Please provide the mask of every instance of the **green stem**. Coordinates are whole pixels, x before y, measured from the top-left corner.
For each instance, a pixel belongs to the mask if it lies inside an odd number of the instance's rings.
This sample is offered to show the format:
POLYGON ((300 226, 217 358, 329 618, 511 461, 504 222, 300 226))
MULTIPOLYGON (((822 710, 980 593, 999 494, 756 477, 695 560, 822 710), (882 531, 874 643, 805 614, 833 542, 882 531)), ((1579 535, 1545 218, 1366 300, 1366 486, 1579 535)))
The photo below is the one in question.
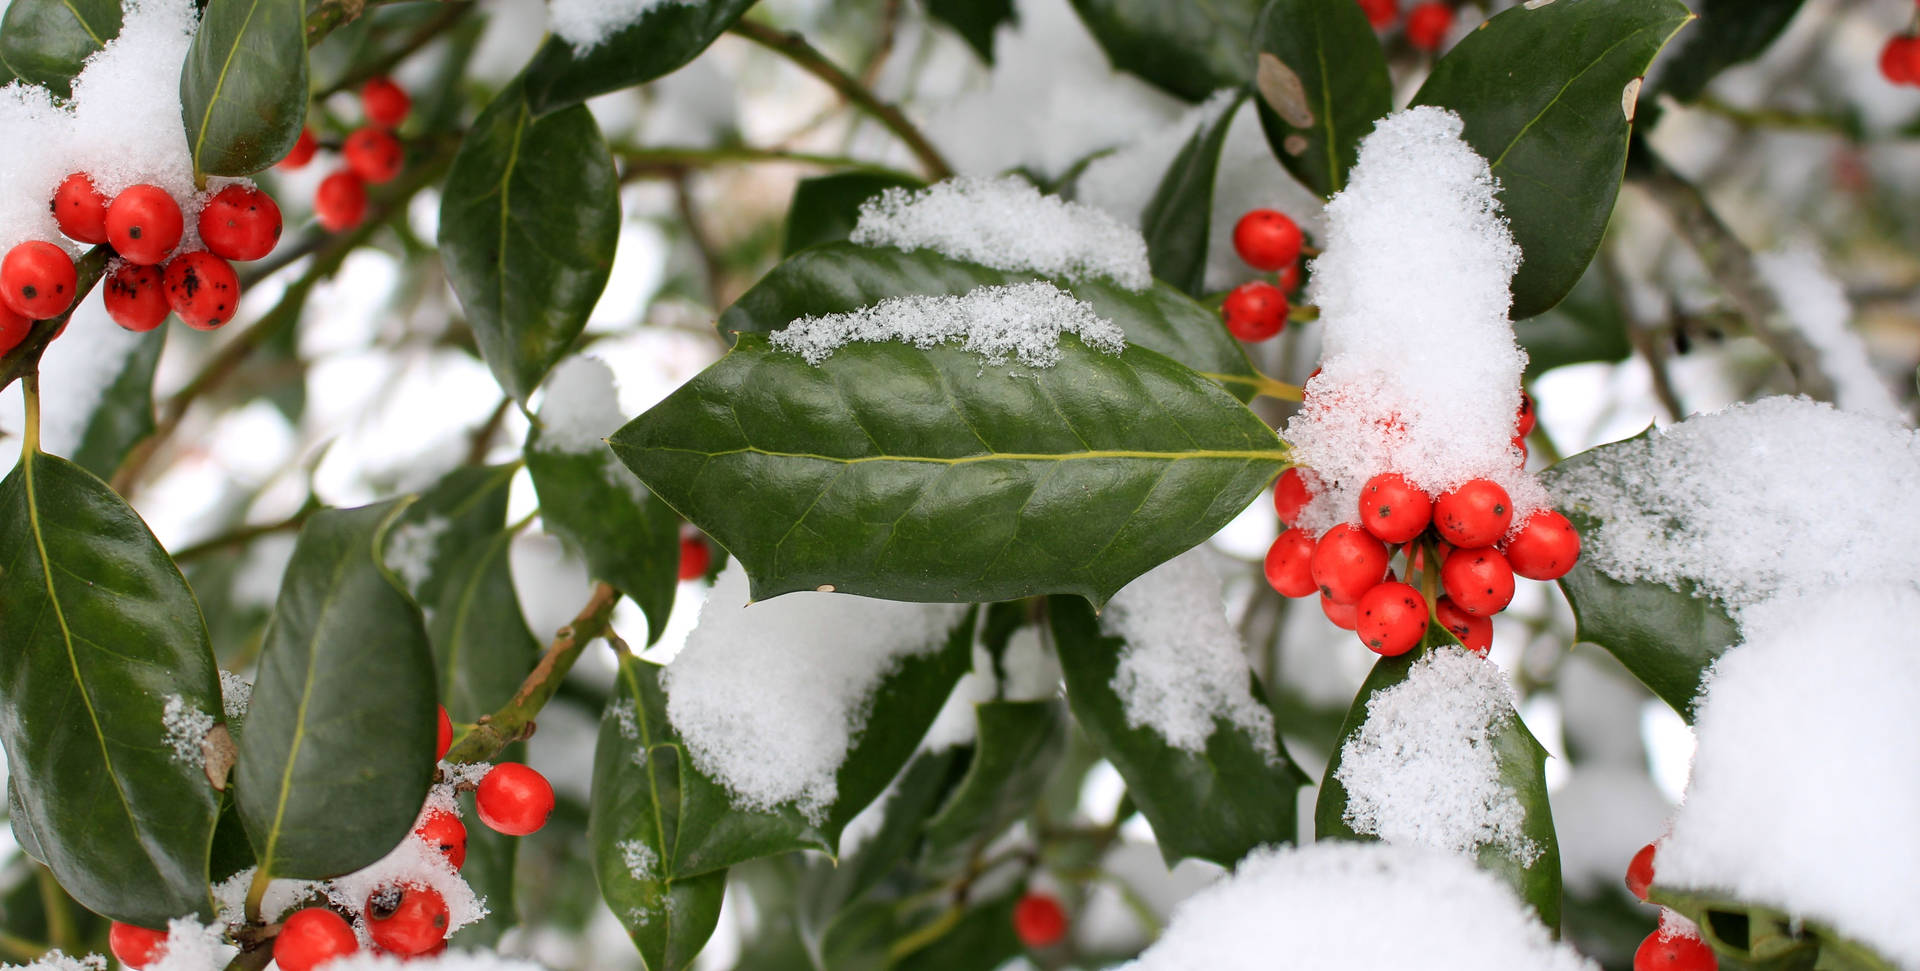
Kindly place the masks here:
POLYGON ((310 515, 322 507, 310 497, 308 503, 292 515, 277 522, 241 527, 187 546, 172 554, 176 563, 185 563, 225 549, 242 546, 259 537, 284 532, 298 531, 310 515))
POLYGON ((511 700, 491 714, 485 715, 453 744, 445 758, 448 762, 465 763, 490 761, 509 745, 532 735, 535 718, 550 699, 587 644, 606 633, 620 594, 607 583, 597 583, 589 599, 569 625, 561 629, 511 700))

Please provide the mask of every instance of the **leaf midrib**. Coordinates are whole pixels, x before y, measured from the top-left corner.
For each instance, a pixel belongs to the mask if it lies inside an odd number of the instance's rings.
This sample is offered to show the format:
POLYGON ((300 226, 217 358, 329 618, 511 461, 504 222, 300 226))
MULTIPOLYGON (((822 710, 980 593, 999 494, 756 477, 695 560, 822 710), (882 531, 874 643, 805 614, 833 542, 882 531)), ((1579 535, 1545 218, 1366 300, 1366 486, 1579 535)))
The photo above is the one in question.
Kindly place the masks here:
POLYGON ((891 462, 948 465, 953 466, 996 461, 1074 461, 1108 459, 1126 459, 1172 461, 1203 460, 1284 460, 1290 453, 1283 447, 1260 450, 1193 450, 1171 451, 1123 450, 1115 449, 1052 453, 993 452, 985 454, 959 457, 884 455, 842 457, 813 453, 777 451, 750 446, 717 451, 661 445, 647 445, 644 450, 695 454, 710 458, 718 458, 741 454, 755 454, 775 458, 809 459, 849 465, 877 462, 891 462))
POLYGON ((201 160, 206 138, 211 125, 211 116, 218 103, 234 58, 241 47, 241 41, 246 35, 253 16, 264 0, 252 0, 228 50, 207 101, 192 152, 192 161, 197 175, 202 171, 201 160))
POLYGON ((97 47, 104 47, 105 41, 94 29, 71 0, 61 0, 62 5, 67 9, 97 47))

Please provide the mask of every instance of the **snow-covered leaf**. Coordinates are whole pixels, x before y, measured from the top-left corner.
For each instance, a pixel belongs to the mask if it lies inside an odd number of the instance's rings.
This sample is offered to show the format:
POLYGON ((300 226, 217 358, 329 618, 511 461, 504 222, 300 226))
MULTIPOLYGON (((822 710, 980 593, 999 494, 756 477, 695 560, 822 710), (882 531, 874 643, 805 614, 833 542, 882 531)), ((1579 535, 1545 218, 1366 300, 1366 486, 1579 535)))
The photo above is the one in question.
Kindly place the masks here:
POLYGON ((1359 4, 1344 0, 1272 0, 1263 12, 1255 34, 1260 54, 1257 79, 1263 96, 1258 100, 1261 124, 1276 158, 1304 185, 1326 198, 1344 187, 1348 170, 1356 163, 1358 140, 1372 129, 1373 123, 1392 109, 1391 83, 1381 45, 1359 4), (1276 107, 1288 109, 1285 118, 1276 107))
POLYGON ((285 156, 298 139, 304 123, 309 95, 309 67, 304 3, 300 0, 209 0, 180 76, 182 117, 196 173, 242 177, 266 168, 285 156))
POLYGON ((646 9, 639 19, 613 32, 588 50, 581 51, 561 36, 550 36, 529 65, 524 76, 528 102, 535 114, 543 115, 575 105, 595 96, 644 83, 669 74, 690 62, 749 9, 754 0, 677 0, 637 5, 646 9))

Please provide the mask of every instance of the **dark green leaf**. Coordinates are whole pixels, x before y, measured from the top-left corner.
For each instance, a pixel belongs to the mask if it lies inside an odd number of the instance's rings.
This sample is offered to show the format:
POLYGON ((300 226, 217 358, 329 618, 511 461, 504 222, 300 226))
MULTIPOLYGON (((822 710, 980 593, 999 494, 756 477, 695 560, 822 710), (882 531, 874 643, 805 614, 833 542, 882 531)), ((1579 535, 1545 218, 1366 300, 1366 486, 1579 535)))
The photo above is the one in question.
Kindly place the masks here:
POLYGON ((956 783, 962 761, 959 751, 951 749, 936 753, 930 752, 919 754, 890 786, 880 828, 834 865, 822 868, 818 888, 807 899, 806 912, 816 929, 838 924, 842 908, 876 886, 919 842, 927 821, 940 806, 942 798, 956 783))
POLYGON ((1068 721, 1058 702, 1047 700, 1022 702, 995 701, 975 705, 977 735, 967 773, 955 791, 926 824, 926 838, 933 853, 951 853, 991 839, 1033 807, 1066 747, 1068 721))
MULTIPOLYGON (((517 82, 501 93, 477 118, 454 160, 445 186, 438 237, 449 280, 466 311, 482 355, 502 387, 523 404, 580 334, 609 277, 621 219, 614 162, 591 113, 581 105, 536 119, 517 82)), ((661 11, 687 9, 669 3, 661 11)))
POLYGON ((81 439, 72 456, 74 462, 100 478, 110 478, 117 470, 130 449, 154 431, 152 395, 153 379, 164 341, 156 335, 139 340, 109 384, 101 390, 94 410, 85 423, 81 439))
POLYGON ((253 850, 230 790, 222 795, 209 862, 209 877, 216 884, 255 864, 253 850))
POLYGON ((1754 971, 1894 971, 1899 965, 1823 923, 1768 907, 1746 903, 1721 893, 1674 890, 1655 884, 1649 895, 1649 901, 1675 910, 1698 925, 1702 934, 1720 956, 1722 966, 1754 971))
POLYGON ((68 96, 72 79, 80 72, 86 59, 119 34, 122 14, 118 0, 13 0, 0 20, 0 59, 19 79, 49 88, 58 96, 68 96))
POLYGON ((0 738, 6 746, 9 781, 17 798, 14 824, 68 892, 92 911, 145 926, 163 926, 170 916, 211 913, 206 870, 219 800, 192 752, 177 758, 162 723, 169 698, 218 719, 222 714, 219 686, 204 623, 182 575, 137 514, 104 483, 66 460, 30 449, 0 487, 0 653, 0 738))
POLYGON ((1024 951, 1024 947, 1015 930, 1012 913, 1022 892, 1017 890, 981 903, 968 911, 953 928, 921 948, 903 957, 892 965, 892 971, 993 971, 1024 951))
POLYGON ((616 33, 588 52, 578 53, 559 36, 549 36, 525 71, 527 98, 535 114, 542 115, 577 104, 595 96, 650 81, 673 72, 693 60, 751 6, 754 0, 688 0, 653 5, 638 21, 616 33))
POLYGON ((1132 799, 1153 826, 1161 851, 1169 864, 1188 855, 1230 867, 1255 846, 1292 843, 1297 833, 1297 792, 1309 779, 1287 755, 1276 732, 1273 741, 1278 757, 1270 759, 1241 728, 1220 718, 1203 754, 1174 748, 1150 726, 1130 726, 1121 699, 1111 686, 1126 642, 1104 634, 1092 610, 1084 602, 1057 596, 1048 602, 1054 640, 1076 721, 1125 780, 1132 799))
POLYGON ((1626 359, 1634 351, 1627 332, 1628 321, 1601 278, 1601 261, 1595 261, 1580 281, 1561 303, 1545 313, 1514 323, 1515 335, 1528 355, 1526 374, 1529 378, 1561 366, 1592 361, 1616 362, 1626 359))
POLYGON ((1464 38, 1438 61, 1413 103, 1451 108, 1465 120, 1464 140, 1488 160, 1500 185, 1499 198, 1525 259, 1512 283, 1514 319, 1533 316, 1552 307, 1575 285, 1596 252, 1616 199, 1624 167, 1638 82, 1657 53, 1692 16, 1680 0, 1581 0, 1533 8, 1515 7, 1497 15, 1464 38))
POLYGON ((1392 88, 1383 49, 1360 5, 1349 0, 1272 0, 1263 12, 1255 34, 1260 54, 1256 78, 1261 95, 1258 102, 1261 124, 1276 158, 1304 185, 1326 198, 1343 188, 1357 157, 1358 142, 1392 107, 1392 88))
POLYGON ((1777 39, 1801 8, 1805 0, 1695 0, 1691 5, 1699 20, 1665 63, 1655 83, 1657 93, 1667 94, 1682 102, 1692 101, 1704 91, 1710 81, 1724 69, 1759 56, 1777 39))
POLYGON ((773 350, 761 335, 742 335, 732 352, 613 436, 614 452, 660 496, 729 549, 748 568, 754 599, 826 587, 846 593, 909 601, 976 602, 1067 592, 1100 603, 1139 574, 1203 540, 1239 513, 1282 468, 1287 452, 1264 422, 1212 383, 1166 357, 1135 346, 1110 356, 1063 334, 1058 365, 1014 376, 954 347, 919 349, 897 342, 848 344, 816 368, 794 354, 773 350))
POLYGON ((1261 0, 1214 0, 1172 3, 1161 0, 1073 0, 1074 7, 1116 68, 1138 76, 1185 100, 1199 102, 1219 88, 1234 86, 1251 80, 1254 65, 1250 41, 1261 0))
POLYGON ((1192 297, 1204 294, 1214 184, 1225 139, 1243 99, 1236 96, 1217 116, 1201 123, 1174 159, 1142 214, 1142 232, 1148 246, 1150 263, 1155 279, 1166 281, 1192 297))
POLYGON ((181 74, 180 87, 183 122, 196 174, 245 176, 269 167, 292 149, 303 127, 309 95, 309 65, 303 0, 208 0, 181 74))
POLYGON ((235 776, 236 800, 264 873, 293 879, 320 879, 351 872, 385 856, 410 830, 433 778, 436 711, 433 656, 420 613, 383 564, 383 541, 404 506, 391 502, 355 509, 321 511, 306 522, 287 568, 262 650, 235 776))
POLYGON ((16 786, 10 776, 7 785, 9 828, 21 850, 36 862, 44 865, 45 849, 41 846, 37 834, 33 831, 31 821, 20 799, 16 786))
MULTIPOLYGON (((771 332, 802 317, 849 312, 890 297, 914 294, 963 294, 977 287, 1041 279, 1034 274, 999 270, 947 258, 929 250, 905 251, 832 242, 796 254, 775 268, 722 315, 718 323, 723 332, 771 332)), ((1222 384, 1243 401, 1253 398, 1256 376, 1241 345, 1226 331, 1217 313, 1162 282, 1143 292, 1132 292, 1101 278, 1077 282, 1054 278, 1051 282, 1092 305, 1097 313, 1123 329, 1129 342, 1165 355, 1222 384)))
POLYGON ((926 0, 928 12, 933 18, 947 24, 958 32, 983 60, 990 64, 994 61, 994 41, 997 30, 1003 24, 1011 24, 1018 19, 1011 0, 926 0))
POLYGON ((781 254, 784 258, 808 246, 847 240, 856 225, 860 204, 888 188, 918 189, 925 185, 919 179, 873 172, 856 171, 803 179, 797 184, 788 212, 781 254))

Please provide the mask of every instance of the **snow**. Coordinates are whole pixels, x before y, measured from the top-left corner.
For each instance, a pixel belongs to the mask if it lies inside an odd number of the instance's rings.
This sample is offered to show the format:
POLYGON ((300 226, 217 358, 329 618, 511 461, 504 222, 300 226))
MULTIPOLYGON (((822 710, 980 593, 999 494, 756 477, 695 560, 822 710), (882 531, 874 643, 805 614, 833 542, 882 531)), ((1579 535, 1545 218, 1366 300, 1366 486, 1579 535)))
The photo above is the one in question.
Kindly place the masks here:
POLYGON ((607 363, 596 357, 577 355, 561 363, 547 380, 537 423, 539 427, 538 447, 547 451, 577 454, 599 453, 605 450, 605 439, 624 423, 614 373, 607 363))
POLYGON ((973 742, 977 734, 976 705, 994 700, 998 686, 991 657, 983 646, 977 643, 972 648, 972 669, 960 679, 923 739, 920 748, 927 753, 939 753, 973 742))
MULTIPOLYGON (((410 832, 396 847, 380 860, 358 871, 329 881, 326 885, 326 895, 335 906, 351 914, 360 915, 372 894, 389 887, 429 887, 441 895, 449 910, 448 934, 483 919, 489 914, 487 907, 441 853, 410 832)), ((357 916, 353 923, 363 946, 371 946, 363 918, 357 916)))
POLYGON ((985 365, 1000 367, 1013 355, 1024 367, 1052 367, 1060 358, 1058 343, 1061 333, 1076 333, 1087 346, 1108 354, 1119 354, 1125 347, 1124 333, 1112 322, 1097 315, 1091 306, 1049 283, 1039 282, 979 287, 963 295, 913 295, 885 298, 879 303, 852 312, 802 318, 771 334, 771 346, 797 354, 816 366, 850 342, 903 341, 924 349, 959 340, 965 350, 978 354, 985 365))
POLYGON ((1481 971, 1486 968, 1524 968, 1530 971, 1592 971, 1594 964, 1553 940, 1549 932, 1499 879, 1461 858, 1410 847, 1331 840, 1294 849, 1258 850, 1241 862, 1233 876, 1181 904, 1159 941, 1126 968, 1136 971, 1265 971, 1278 967, 1343 969, 1347 971, 1481 971))
POLYGON ((584 56, 624 28, 637 23, 650 11, 671 4, 684 4, 688 0, 551 0, 548 6, 548 24, 551 31, 570 44, 576 56, 584 56))
POLYGON ((221 971, 238 952, 238 948, 224 942, 224 928, 219 925, 202 925, 189 916, 170 920, 163 955, 159 960, 145 965, 143 971, 221 971))
POLYGON ((628 873, 633 879, 641 881, 650 881, 658 879, 658 854, 642 841, 637 838, 618 842, 617 847, 621 854, 623 863, 628 873))
POLYGON ((1912 878, 1920 859, 1920 832, 1898 822, 1920 818, 1920 675, 1909 634, 1920 624, 1920 594, 1910 582, 1871 581, 1844 587, 1813 587, 1749 609, 1744 618, 1745 641, 1714 663, 1697 706, 1697 747, 1685 799, 1656 855, 1656 883, 1660 887, 1728 892, 1737 899, 1777 907, 1799 918, 1821 922, 1876 949, 1900 967, 1920 966, 1920 926, 1911 917, 1920 906, 1920 883, 1912 878))
POLYGON ((1359 731, 1344 744, 1336 777, 1349 791, 1344 819, 1357 833, 1377 835, 1388 843, 1426 847, 1458 854, 1469 854, 1492 844, 1530 867, 1541 851, 1524 833, 1525 812, 1514 793, 1502 781, 1492 735, 1510 725, 1515 694, 1498 667, 1457 648, 1442 647, 1413 662, 1405 681, 1373 694, 1367 702, 1367 716, 1359 731))
POLYGON ((408 590, 417 592, 432 572, 440 539, 450 527, 450 521, 444 517, 432 516, 422 521, 402 523, 391 530, 385 540, 383 560, 387 568, 402 580, 408 590))
POLYGON ((376 954, 364 950, 330 961, 324 965, 325 971, 547 971, 542 965, 525 960, 487 952, 451 950, 443 954, 431 957, 398 958, 390 955, 376 954))
POLYGON ((106 313, 99 287, 75 308, 66 333, 47 347, 39 366, 42 391, 42 448, 53 455, 73 456, 77 451, 105 393, 143 341, 161 337, 134 333, 116 325, 106 313))
POLYGON ((1324 346, 1321 374, 1306 385, 1308 400, 1285 428, 1297 461, 1313 468, 1327 486, 1303 512, 1300 525, 1314 533, 1354 518, 1361 486, 1373 475, 1392 470, 1434 496, 1472 479, 1487 478, 1504 486, 1512 501, 1516 524, 1549 502, 1512 447, 1524 360, 1508 319, 1509 283, 1522 258, 1495 201, 1496 184, 1485 161, 1461 139, 1462 121, 1444 108, 1420 107, 1388 115, 1364 138, 1348 186, 1328 203, 1324 253, 1313 261, 1310 299, 1320 307, 1324 346))
POLYGON ((1204 545, 1164 563, 1127 585, 1113 597, 1100 619, 1103 632, 1126 640, 1111 685, 1119 697, 1130 728, 1149 727, 1175 748, 1194 754, 1204 753, 1220 719, 1244 733, 1271 762, 1279 759, 1272 714, 1251 692, 1252 675, 1238 631, 1228 619, 1224 601, 1224 580, 1211 561, 1213 554, 1204 545))
POLYGON ((871 697, 885 676, 903 659, 939 650, 969 607, 955 604, 910 604, 815 592, 794 593, 748 605, 747 575, 736 559, 720 573, 686 645, 662 673, 670 721, 684 741, 698 769, 726 786, 737 808, 762 811, 790 803, 817 824, 837 797, 837 771, 865 724, 871 697))
POLYGON ((1023 271, 1077 281, 1103 277, 1129 290, 1142 291, 1152 284, 1145 241, 1139 232, 1094 207, 1046 195, 1019 177, 988 178, 962 176, 917 191, 894 187, 863 203, 851 240, 861 245, 894 247, 908 251, 930 249, 951 258, 1009 271, 1023 271))
POLYGON ((1819 353, 1821 369, 1833 380, 1840 408, 1899 420, 1906 414, 1874 367, 1863 339, 1848 326, 1854 312, 1841 283, 1827 269, 1818 250, 1804 240, 1755 257, 1762 280, 1780 303, 1789 324, 1811 343, 1819 353))
POLYGON ((202 747, 215 722, 214 717, 189 704, 178 693, 166 696, 163 708, 162 721, 165 742, 172 750, 172 760, 198 766, 204 763, 202 747))
POLYGON ((66 955, 56 948, 28 965, 0 964, 0 969, 7 971, 107 971, 108 966, 107 959, 100 955, 92 954, 76 957, 66 955))
POLYGON ((239 675, 221 668, 218 672, 221 686, 223 711, 228 721, 236 721, 245 717, 251 701, 252 683, 239 675))
MULTIPOLYGON (((324 892, 324 882, 275 878, 271 880, 261 902, 261 913, 263 920, 274 921, 309 901, 315 894, 324 892)), ((221 923, 230 927, 238 927, 245 923, 244 904, 257 868, 248 867, 213 885, 212 894, 217 907, 217 918, 221 923)))

